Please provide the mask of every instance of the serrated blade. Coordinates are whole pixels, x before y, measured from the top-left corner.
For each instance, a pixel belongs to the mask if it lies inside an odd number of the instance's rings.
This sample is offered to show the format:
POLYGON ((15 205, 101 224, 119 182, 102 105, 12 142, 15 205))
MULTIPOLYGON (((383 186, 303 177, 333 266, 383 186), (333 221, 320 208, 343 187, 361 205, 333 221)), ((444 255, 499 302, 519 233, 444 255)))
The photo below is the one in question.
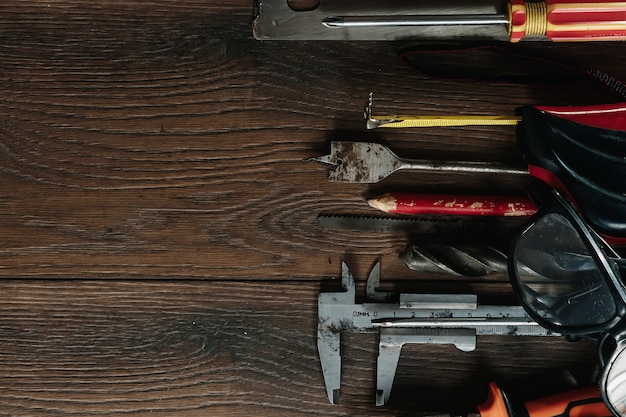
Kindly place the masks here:
POLYGON ((468 223, 474 222, 460 219, 446 218, 415 217, 407 218, 378 217, 343 215, 321 215, 317 218, 323 227, 329 230, 342 230, 372 232, 405 232, 424 234, 467 232, 468 223))
POLYGON ((371 232, 392 233, 396 232, 416 234, 444 234, 448 235, 459 234, 470 234, 496 236, 504 236, 508 230, 503 222, 493 219, 476 219, 468 220, 444 216, 434 217, 417 216, 407 217, 384 217, 345 215, 337 215, 321 214, 317 219, 326 230, 345 230, 359 232, 371 232))

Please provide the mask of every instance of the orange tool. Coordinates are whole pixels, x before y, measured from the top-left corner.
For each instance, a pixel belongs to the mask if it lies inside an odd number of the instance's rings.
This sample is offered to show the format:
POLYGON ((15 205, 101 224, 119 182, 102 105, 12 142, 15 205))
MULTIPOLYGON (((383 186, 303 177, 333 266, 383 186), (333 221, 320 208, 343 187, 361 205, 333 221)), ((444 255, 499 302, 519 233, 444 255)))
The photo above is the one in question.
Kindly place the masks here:
POLYGON ((328 16, 322 23, 328 28, 414 26, 477 25, 507 25, 511 42, 517 42, 526 36, 535 35, 544 36, 553 41, 585 41, 626 40, 626 1, 610 0, 599 1, 587 0, 547 0, 534 2, 522 0, 509 0, 507 14, 456 15, 452 14, 430 15, 404 15, 400 14, 380 15, 328 16))
POLYGON ((604 403, 598 388, 588 388, 578 389, 522 403, 512 401, 493 381, 489 386, 488 398, 485 402, 477 407, 481 417, 512 417, 516 416, 539 417, 608 417, 612 415, 604 403))

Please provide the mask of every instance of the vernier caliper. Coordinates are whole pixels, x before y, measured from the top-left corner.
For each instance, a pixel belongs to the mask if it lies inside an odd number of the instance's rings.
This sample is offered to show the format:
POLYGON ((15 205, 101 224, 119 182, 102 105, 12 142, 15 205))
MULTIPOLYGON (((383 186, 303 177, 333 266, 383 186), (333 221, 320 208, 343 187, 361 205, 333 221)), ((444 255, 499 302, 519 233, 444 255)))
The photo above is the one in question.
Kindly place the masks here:
POLYGON ((520 306, 496 306, 478 305, 476 295, 399 294, 396 302, 391 302, 396 294, 377 291, 380 281, 380 262, 375 265, 369 275, 366 287, 367 303, 356 304, 356 288, 354 279, 346 264, 342 262, 341 282, 345 291, 320 293, 318 300, 318 332, 317 336, 318 350, 328 397, 331 403, 338 405, 341 381, 340 335, 342 331, 359 332, 380 331, 377 371, 376 405, 384 405, 389 398, 402 346, 409 343, 452 344, 462 351, 473 351, 476 347, 476 335, 556 336, 533 321, 520 306))

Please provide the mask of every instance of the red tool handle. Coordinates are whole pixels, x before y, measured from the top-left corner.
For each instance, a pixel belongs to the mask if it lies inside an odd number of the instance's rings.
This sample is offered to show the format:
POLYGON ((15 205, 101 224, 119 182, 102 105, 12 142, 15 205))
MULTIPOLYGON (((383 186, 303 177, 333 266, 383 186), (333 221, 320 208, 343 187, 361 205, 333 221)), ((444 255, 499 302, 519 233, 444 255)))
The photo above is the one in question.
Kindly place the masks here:
POLYGON ((515 407, 523 407, 529 417, 553 417, 557 416, 568 417, 608 417, 612 415, 603 401, 598 388, 591 388, 579 389, 519 404, 512 403, 495 383, 490 383, 488 397, 486 402, 477 407, 482 417, 513 417, 513 415, 524 415, 523 410, 518 414, 515 407))
POLYGON ((486 196, 438 194, 389 193, 377 198, 368 200, 369 205, 388 213, 469 216, 530 216, 536 212, 537 208, 530 198, 519 196, 514 197, 500 196, 486 196))
POLYGON ((595 1, 591 0, 547 0, 540 2, 527 2, 523 0, 510 0, 510 38, 512 42, 517 42, 527 35, 544 35, 553 41, 579 41, 626 40, 626 2, 614 0, 595 1))

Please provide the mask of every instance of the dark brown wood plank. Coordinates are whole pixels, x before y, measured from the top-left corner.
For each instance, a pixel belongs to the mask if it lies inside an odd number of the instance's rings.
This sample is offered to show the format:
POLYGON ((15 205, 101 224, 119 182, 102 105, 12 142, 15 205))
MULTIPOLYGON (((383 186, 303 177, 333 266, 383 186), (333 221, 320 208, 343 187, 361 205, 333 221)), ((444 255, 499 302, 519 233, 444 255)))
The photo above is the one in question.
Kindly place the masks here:
MULTIPOLYGON (((377 236, 323 231, 314 220, 320 212, 347 211, 377 214, 363 204, 364 194, 408 186, 426 191, 465 191, 522 192, 526 184, 511 178, 447 175, 399 176, 370 190, 362 185, 326 184, 325 168, 301 160, 324 153, 328 139, 385 140, 406 156, 491 160, 520 163, 512 129, 475 128, 393 132, 364 132, 360 111, 369 91, 376 91, 376 108, 393 112, 508 114, 518 105, 537 102, 578 104, 603 100, 585 89, 482 85, 428 79, 397 61, 398 43, 294 42, 257 42, 251 36, 252 5, 238 0, 211 5, 199 2, 99 2, 97 6, 81 0, 51 2, 4 2, 0 7, 0 54, 2 58, 0 112, 0 203, 2 207, 0 254, 3 276, 45 277, 294 278, 315 278, 330 273, 327 260, 346 256, 365 257, 368 265, 380 256, 390 265, 407 242, 405 236, 377 236)), ((596 66, 622 77, 621 45, 530 45, 526 48, 596 66)))
POLYGON ((403 415, 410 410, 467 411, 484 399, 487 382, 493 379, 527 398, 591 383, 595 353, 591 343, 569 343, 558 337, 538 342, 532 338, 480 337, 476 352, 461 352, 449 346, 407 346, 402 356, 392 400, 383 410, 374 406, 374 374, 377 346, 374 334, 343 334, 344 373, 341 406, 329 405, 317 356, 315 337, 318 284, 298 282, 144 281, 2 281, 3 296, 0 318, 0 407, 5 415, 226 415, 233 416, 256 415, 295 416, 316 415, 403 415))

